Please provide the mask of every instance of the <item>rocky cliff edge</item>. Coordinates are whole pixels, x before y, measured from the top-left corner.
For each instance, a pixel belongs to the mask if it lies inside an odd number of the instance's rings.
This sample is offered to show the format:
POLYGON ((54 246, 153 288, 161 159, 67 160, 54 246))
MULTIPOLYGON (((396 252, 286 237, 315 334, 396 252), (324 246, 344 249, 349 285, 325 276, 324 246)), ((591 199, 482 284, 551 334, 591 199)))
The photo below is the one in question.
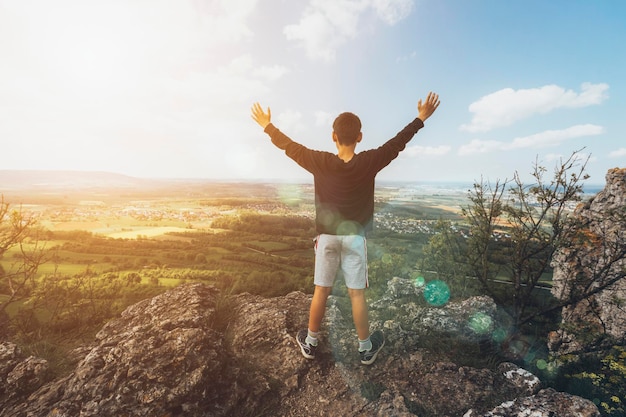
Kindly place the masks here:
POLYGON ((13 343, 0 343, 0 417, 49 416, 192 416, 423 416, 600 416, 598 410, 591 401, 542 387, 537 377, 511 363, 503 363, 488 369, 457 365, 452 351, 445 355, 424 347, 425 338, 451 338, 476 346, 494 330, 495 304, 488 297, 477 297, 439 307, 422 302, 422 289, 408 280, 395 278, 389 281, 387 293, 370 307, 371 327, 385 330, 387 344, 372 367, 359 363, 351 317, 339 296, 329 300, 318 358, 312 361, 302 358, 294 339, 296 332, 306 325, 310 296, 297 292, 276 298, 266 298, 245 294, 229 297, 213 287, 202 284, 183 285, 127 308, 120 317, 106 324, 97 335, 92 345, 76 350, 77 362, 71 374, 48 381, 46 360, 33 357, 25 357, 13 343))

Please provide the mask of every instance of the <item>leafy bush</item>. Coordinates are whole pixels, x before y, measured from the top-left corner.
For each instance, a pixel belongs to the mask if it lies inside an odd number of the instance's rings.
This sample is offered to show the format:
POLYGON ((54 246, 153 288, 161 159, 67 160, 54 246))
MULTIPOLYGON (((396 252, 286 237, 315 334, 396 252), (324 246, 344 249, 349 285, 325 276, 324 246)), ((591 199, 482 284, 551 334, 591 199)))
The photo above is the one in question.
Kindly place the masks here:
POLYGON ((626 415, 626 346, 614 346, 604 355, 594 354, 564 365, 555 379, 556 388, 594 401, 600 410, 603 416, 617 417, 626 415))

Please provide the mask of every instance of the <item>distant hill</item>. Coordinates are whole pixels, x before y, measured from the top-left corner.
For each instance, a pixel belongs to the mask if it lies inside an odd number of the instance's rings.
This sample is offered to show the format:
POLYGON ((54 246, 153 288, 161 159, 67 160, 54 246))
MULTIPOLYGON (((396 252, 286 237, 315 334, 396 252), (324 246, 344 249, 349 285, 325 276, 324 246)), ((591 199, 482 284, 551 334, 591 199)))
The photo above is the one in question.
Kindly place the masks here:
POLYGON ((163 184, 165 181, 154 180, 137 178, 119 174, 107 172, 75 171, 20 170, 0 170, 0 191, 19 190, 30 189, 28 190, 45 189, 80 189, 103 188, 128 188, 143 187, 151 185, 163 184))
POLYGON ((0 170, 0 196, 13 204, 49 204, 69 203, 88 199, 115 201, 142 198, 271 198, 276 198, 276 188, 271 182, 261 181, 235 181, 192 178, 184 179, 169 179, 139 178, 110 172, 94 171, 0 170))

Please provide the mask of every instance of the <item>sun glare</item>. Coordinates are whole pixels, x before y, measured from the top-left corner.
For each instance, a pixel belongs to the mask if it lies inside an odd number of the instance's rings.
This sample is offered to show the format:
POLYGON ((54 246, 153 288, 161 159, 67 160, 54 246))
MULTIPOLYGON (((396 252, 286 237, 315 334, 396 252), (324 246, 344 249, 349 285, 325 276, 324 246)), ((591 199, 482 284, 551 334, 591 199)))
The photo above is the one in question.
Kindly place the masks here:
POLYGON ((74 43, 67 43, 51 51, 53 55, 49 64, 51 69, 65 88, 69 88, 73 93, 99 93, 111 92, 126 86, 136 74, 137 68, 132 67, 127 59, 130 54, 123 44, 114 40, 102 33, 93 33, 83 38, 76 39, 74 43))
POLYGON ((141 52, 138 40, 142 30, 141 22, 123 15, 113 7, 98 7, 85 5, 81 7, 71 7, 51 10, 49 16, 40 24, 34 44, 44 77, 52 86, 62 89, 65 94, 84 96, 110 95, 122 91, 132 85, 139 77, 141 52))

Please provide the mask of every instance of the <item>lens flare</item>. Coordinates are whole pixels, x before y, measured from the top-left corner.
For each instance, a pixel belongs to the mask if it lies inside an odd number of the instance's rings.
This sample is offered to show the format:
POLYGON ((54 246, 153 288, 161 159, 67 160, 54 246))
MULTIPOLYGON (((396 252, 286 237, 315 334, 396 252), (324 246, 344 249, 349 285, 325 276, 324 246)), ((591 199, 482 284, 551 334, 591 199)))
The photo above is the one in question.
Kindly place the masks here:
POLYGON ((550 361, 552 362, 548 362, 546 365, 545 371, 547 375, 553 376, 557 375, 559 371, 559 366, 556 362, 550 361))
POLYGON ((279 199, 285 204, 290 205, 296 205, 301 202, 302 198, 302 190, 296 185, 286 184, 278 187, 277 191, 279 199))
POLYGON ((342 221, 337 228, 337 234, 342 235, 358 235, 359 229, 358 225, 356 222, 350 221, 342 221))
POLYGON ((492 320, 490 316, 486 314, 481 312, 477 312, 470 317, 468 324, 471 330, 478 334, 486 334, 490 329, 492 325, 492 320))
POLYGON ((448 285, 443 281, 439 280, 435 280, 426 284, 424 292, 424 297, 427 302, 432 305, 437 306, 441 306, 445 304, 449 301, 450 295, 450 291, 448 285))
POLYGON ((500 343, 504 341, 506 339, 507 335, 507 331, 505 329, 499 328, 501 329, 496 329, 492 334, 492 339, 496 342, 500 343))
POLYGON ((541 370, 545 370, 548 366, 548 363, 543 359, 538 359, 536 363, 536 367, 541 370))
POLYGON ((533 351, 529 351, 524 357, 523 359, 525 363, 529 364, 536 360, 537 353, 533 351))
POLYGON ((413 282, 416 287, 423 287, 425 284, 425 278, 422 276, 417 276, 413 278, 413 282))

